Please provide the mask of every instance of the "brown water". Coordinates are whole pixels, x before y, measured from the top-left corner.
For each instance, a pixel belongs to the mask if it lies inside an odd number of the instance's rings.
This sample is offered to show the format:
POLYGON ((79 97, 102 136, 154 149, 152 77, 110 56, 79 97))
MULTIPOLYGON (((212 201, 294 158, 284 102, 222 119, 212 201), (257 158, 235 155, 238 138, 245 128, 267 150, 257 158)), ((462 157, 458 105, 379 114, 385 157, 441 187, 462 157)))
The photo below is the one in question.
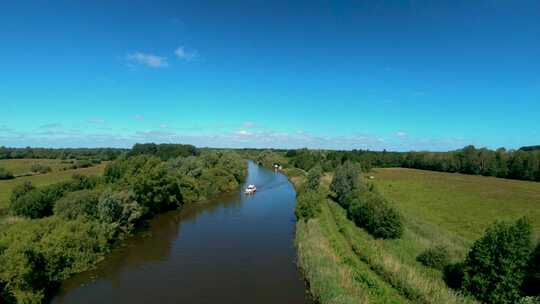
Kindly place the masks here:
POLYGON ((160 215, 153 219, 148 230, 127 240, 123 246, 112 253, 94 270, 79 274, 64 282, 52 303, 253 303, 311 303, 305 293, 305 287, 296 268, 293 241, 295 221, 294 215, 295 191, 284 175, 267 170, 250 162, 247 183, 254 183, 259 190, 254 196, 246 196, 240 192, 218 197, 207 203, 188 206, 181 210, 160 215))

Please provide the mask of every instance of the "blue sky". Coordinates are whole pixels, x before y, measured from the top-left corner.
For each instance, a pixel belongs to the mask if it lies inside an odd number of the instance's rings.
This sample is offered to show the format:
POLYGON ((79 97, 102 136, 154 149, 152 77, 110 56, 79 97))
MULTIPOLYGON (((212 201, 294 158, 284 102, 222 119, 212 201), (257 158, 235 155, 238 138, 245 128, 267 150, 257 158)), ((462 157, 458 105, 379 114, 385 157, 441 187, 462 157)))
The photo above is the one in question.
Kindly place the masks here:
POLYGON ((12 146, 85 147, 105 146, 126 147, 136 142, 179 142, 218 147, 300 147, 340 149, 447 150, 474 144, 478 146, 515 148, 525 145, 540 144, 540 1, 307 1, 124 1, 13 1, 0 4, 0 145, 12 146))

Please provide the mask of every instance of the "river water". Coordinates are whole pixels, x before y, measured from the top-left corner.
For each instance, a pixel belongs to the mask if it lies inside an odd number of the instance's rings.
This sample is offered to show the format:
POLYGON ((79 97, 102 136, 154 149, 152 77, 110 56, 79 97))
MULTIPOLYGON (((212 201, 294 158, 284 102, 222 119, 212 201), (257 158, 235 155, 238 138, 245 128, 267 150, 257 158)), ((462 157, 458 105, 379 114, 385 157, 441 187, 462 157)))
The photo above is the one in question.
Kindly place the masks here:
POLYGON ((255 195, 247 196, 240 191, 217 197, 208 202, 186 206, 181 210, 159 215, 151 221, 147 230, 128 239, 123 246, 115 250, 94 270, 79 274, 63 282, 57 295, 53 298, 52 303, 236 303, 311 303, 305 293, 305 287, 295 264, 295 251, 293 243, 295 220, 294 216, 295 192, 285 176, 268 170, 249 162, 246 184, 255 184, 259 190, 255 195))

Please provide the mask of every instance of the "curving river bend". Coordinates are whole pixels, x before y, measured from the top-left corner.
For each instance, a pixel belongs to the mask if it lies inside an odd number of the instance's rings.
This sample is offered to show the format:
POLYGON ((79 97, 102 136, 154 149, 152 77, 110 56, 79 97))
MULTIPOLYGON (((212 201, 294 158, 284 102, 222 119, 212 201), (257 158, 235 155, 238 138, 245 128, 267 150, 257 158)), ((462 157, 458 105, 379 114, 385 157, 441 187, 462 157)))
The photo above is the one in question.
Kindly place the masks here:
POLYGON ((151 220, 149 230, 128 239, 122 247, 115 250, 94 270, 79 274, 62 283, 59 293, 53 298, 52 303, 214 303, 310 303, 295 264, 295 250, 293 244, 295 221, 294 215, 295 191, 285 176, 268 170, 249 162, 246 184, 256 184, 259 190, 254 196, 245 196, 240 190, 236 193, 219 196, 206 203, 186 206, 181 210, 159 215, 151 220))

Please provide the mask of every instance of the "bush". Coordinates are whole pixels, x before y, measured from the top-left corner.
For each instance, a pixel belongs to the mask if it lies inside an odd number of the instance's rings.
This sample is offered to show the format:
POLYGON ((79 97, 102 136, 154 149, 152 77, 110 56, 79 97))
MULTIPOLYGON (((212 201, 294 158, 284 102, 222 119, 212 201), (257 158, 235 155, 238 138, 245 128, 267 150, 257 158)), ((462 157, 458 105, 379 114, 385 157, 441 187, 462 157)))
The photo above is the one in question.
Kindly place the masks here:
POLYGON ((190 176, 181 176, 179 179, 179 183, 181 194, 182 192, 183 203, 192 203, 196 202, 200 200, 201 192, 199 185, 196 179, 190 176))
POLYGON ((523 283, 528 260, 531 249, 531 226, 526 218, 522 218, 513 224, 502 222, 497 222, 486 231, 485 235, 474 243, 464 263, 464 271, 463 288, 467 293, 476 297, 479 301, 487 303, 517 303, 521 297, 520 290, 523 283))
POLYGON ((86 217, 93 218, 97 218, 97 208, 99 193, 95 191, 82 190, 80 191, 72 192, 63 197, 56 202, 53 209, 54 214, 64 219, 73 220, 81 216, 86 217))
POLYGON ((97 216, 103 223, 113 224, 113 227, 118 229, 124 233, 128 233, 133 230, 133 229, 142 217, 144 213, 142 207, 136 202, 134 193, 125 191, 119 192, 106 191, 101 196, 97 208, 97 216))
POLYGON ((424 251, 417 256, 417 261, 425 266, 437 269, 442 271, 449 263, 449 254, 447 249, 443 246, 435 246, 437 247, 430 248, 424 251))
POLYGON ((0 247, 6 248, 0 253, 0 280, 6 284, 6 292, 11 296, 15 297, 17 303, 42 303, 49 290, 59 282, 74 273, 86 270, 95 265, 109 248, 109 240, 106 236, 110 234, 107 227, 96 222, 79 220, 73 221, 65 221, 56 217, 15 223, 6 230, 0 232, 0 247))
POLYGON ((207 169, 203 170, 199 180, 202 192, 204 192, 207 198, 223 192, 229 192, 238 188, 239 185, 234 176, 221 168, 217 167, 215 168, 207 169))
POLYGON ((181 206, 182 202, 182 196, 179 184, 175 177, 169 174, 164 164, 160 160, 158 165, 154 165, 152 162, 148 162, 140 171, 145 172, 129 177, 128 181, 135 195, 135 200, 146 209, 145 212, 158 213, 166 210, 170 210, 181 206))
POLYGON ((357 226, 364 228, 376 238, 393 239, 401 237, 404 228, 403 227, 401 216, 396 209, 391 206, 382 196, 368 191, 356 191, 359 195, 350 201, 348 209, 348 214, 357 226))
POLYGON ((13 204, 16 200, 30 191, 36 189, 30 181, 25 181, 24 183, 18 184, 13 188, 12 193, 10 198, 10 202, 13 204))
POLYGON ((43 217, 48 216, 52 214, 53 202, 47 194, 37 189, 34 189, 20 196, 15 200, 11 202, 10 206, 10 210, 13 215, 26 217, 34 219, 43 217))
POLYGON ((443 274, 443 278, 446 283, 449 287, 457 290, 461 288, 463 283, 464 271, 464 263, 462 262, 458 262, 456 263, 452 263, 448 264, 444 267, 443 274))
POLYGON ((84 160, 79 160, 75 161, 75 163, 70 167, 73 169, 84 168, 88 168, 93 166, 94 165, 91 160, 86 160, 82 159, 84 160))
POLYGON ((335 172, 331 183, 330 188, 336 195, 338 202, 341 202, 345 200, 346 196, 358 187, 360 173, 359 175, 360 170, 350 162, 345 162, 342 166, 338 167, 335 172))
POLYGON ((46 165, 40 164, 33 164, 30 170, 33 172, 43 174, 48 173, 52 171, 51 167, 46 165))
POLYGON ((533 253, 530 258, 527 269, 527 272, 525 280, 523 289, 526 294, 532 296, 540 296, 540 242, 536 247, 533 253))
POLYGON ((312 190, 309 190, 302 192, 298 195, 296 205, 295 211, 295 215, 298 220, 302 220, 306 221, 317 216, 320 212, 321 205, 324 200, 324 198, 321 194, 316 191, 312 190))
POLYGON ((14 179, 14 176, 12 172, 7 170, 4 168, 0 167, 0 180, 14 179))
POLYGON ((322 174, 322 169, 320 166, 316 166, 309 170, 307 177, 307 185, 306 183, 307 188, 312 190, 316 190, 318 189, 320 185, 320 181, 322 174))

